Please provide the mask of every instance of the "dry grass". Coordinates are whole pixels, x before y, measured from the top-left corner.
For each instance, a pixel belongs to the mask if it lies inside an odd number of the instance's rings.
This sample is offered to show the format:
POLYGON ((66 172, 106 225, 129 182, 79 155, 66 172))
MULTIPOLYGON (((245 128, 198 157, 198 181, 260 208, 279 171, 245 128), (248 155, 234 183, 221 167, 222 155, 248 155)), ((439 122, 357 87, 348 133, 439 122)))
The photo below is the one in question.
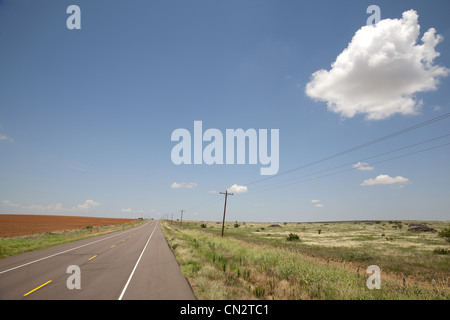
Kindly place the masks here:
MULTIPOLYGON (((410 253, 401 255, 398 261, 396 254, 404 251, 404 247, 393 245, 392 240, 379 240, 373 237, 373 231, 378 233, 378 229, 371 225, 362 228, 362 225, 320 225, 322 232, 318 235, 316 224, 308 225, 284 224, 282 228, 268 228, 268 224, 241 223, 242 228, 227 228, 225 239, 219 236, 220 228, 214 223, 208 223, 207 228, 203 229, 198 222, 190 222, 183 229, 167 223, 163 225, 163 230, 196 294, 199 299, 279 299, 283 300, 298 299, 449 299, 448 274, 448 256, 436 257, 442 260, 440 269, 436 265, 433 271, 433 281, 420 281, 409 276, 405 279, 402 271, 398 274, 380 264, 382 271, 382 290, 369 290, 365 284, 368 276, 365 272, 368 265, 386 261, 389 256, 392 260, 390 266, 393 270, 398 262, 410 260, 409 268, 413 270, 427 259, 435 262, 436 255, 418 259, 416 255, 410 253), (300 236, 301 241, 286 241, 286 236, 291 232, 297 232, 300 236), (376 259, 376 254, 381 252, 378 247, 381 243, 385 246, 381 250, 385 253, 380 259, 376 259), (353 229, 350 235, 343 235, 340 230, 353 229), (371 241, 375 241, 374 245, 364 246, 371 241), (325 245, 319 246, 322 239, 325 245)), ((435 242, 436 247, 443 244, 439 240, 427 235, 414 240, 423 242, 423 237, 435 242)))

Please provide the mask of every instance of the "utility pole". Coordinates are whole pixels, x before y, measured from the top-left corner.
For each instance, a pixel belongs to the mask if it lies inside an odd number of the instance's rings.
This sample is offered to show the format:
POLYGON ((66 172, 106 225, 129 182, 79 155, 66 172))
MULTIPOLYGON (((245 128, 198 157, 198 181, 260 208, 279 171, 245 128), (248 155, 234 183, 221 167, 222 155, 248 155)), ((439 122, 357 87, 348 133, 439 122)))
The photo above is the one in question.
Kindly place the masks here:
POLYGON ((233 193, 228 193, 227 189, 225 193, 221 192, 220 193, 220 194, 224 194, 225 195, 224 212, 223 216, 222 231, 222 238, 224 234, 224 227, 226 211, 227 199, 228 195, 233 195, 233 193))
POLYGON ((181 215, 180 224, 180 228, 182 225, 183 214, 184 210, 181 210, 181 215))

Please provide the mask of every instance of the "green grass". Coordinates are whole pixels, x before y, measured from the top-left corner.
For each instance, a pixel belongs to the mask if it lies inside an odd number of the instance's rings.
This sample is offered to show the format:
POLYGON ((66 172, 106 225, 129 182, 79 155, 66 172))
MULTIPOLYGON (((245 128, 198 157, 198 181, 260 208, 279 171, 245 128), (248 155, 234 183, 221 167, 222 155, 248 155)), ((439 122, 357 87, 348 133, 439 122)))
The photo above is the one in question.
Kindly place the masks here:
MULTIPOLYGON (((184 273, 191 283, 198 299, 450 299, 448 283, 449 267, 449 256, 434 253, 434 249, 448 245, 445 240, 438 237, 436 233, 422 235, 409 233, 404 222, 391 223, 381 221, 377 223, 348 222, 344 223, 297 224, 292 223, 282 224, 282 228, 270 228, 268 223, 240 223, 240 228, 234 228, 234 223, 229 223, 224 238, 220 237, 221 226, 211 222, 186 222, 182 228, 163 222, 163 230, 181 265, 184 273), (379 265, 382 270, 382 290, 369 290, 366 285, 367 278, 366 267, 372 264, 379 265), (298 234, 300 241, 287 241, 289 234, 298 234), (385 234, 395 240, 387 240, 380 235, 383 227, 385 234), (208 225, 205 229, 201 227, 201 223, 208 225), (323 230, 319 236, 317 229, 323 230), (399 228, 400 223, 404 226, 399 228)), ((443 224, 435 227, 443 228, 443 224)))
POLYGON ((146 220, 139 219, 139 220, 129 223, 118 225, 108 225, 96 227, 88 226, 81 229, 69 230, 61 232, 49 232, 20 237, 0 239, 0 258, 2 258, 14 255, 58 245, 66 243, 96 236, 130 228, 135 227, 143 223, 146 220))

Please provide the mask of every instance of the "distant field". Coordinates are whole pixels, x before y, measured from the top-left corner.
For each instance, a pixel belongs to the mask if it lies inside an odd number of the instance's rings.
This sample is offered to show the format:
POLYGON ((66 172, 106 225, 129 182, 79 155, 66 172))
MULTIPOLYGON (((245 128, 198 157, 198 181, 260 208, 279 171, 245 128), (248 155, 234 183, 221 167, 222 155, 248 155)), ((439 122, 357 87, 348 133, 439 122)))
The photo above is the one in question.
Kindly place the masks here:
POLYGON ((198 299, 443 299, 450 300, 450 242, 437 234, 450 226, 450 221, 366 221, 303 223, 274 223, 226 222, 225 237, 220 236, 222 222, 200 221, 186 221, 181 228, 178 223, 166 222, 162 224, 167 238, 195 292, 198 299), (365 284, 369 275, 365 272, 370 265, 378 265, 381 270, 381 290, 369 290, 365 284))
POLYGON ((66 243, 134 227, 146 221, 142 219, 99 218, 93 217, 53 216, 39 215, 4 215, 0 214, 0 258, 6 257, 26 252, 66 243))
POLYGON ((67 230, 79 229, 88 226, 92 226, 115 225, 128 223, 137 220, 135 219, 107 218, 93 217, 69 216, 47 215, 36 215, 0 214, 0 238, 7 238, 28 235, 38 234, 48 232, 55 232, 67 230))

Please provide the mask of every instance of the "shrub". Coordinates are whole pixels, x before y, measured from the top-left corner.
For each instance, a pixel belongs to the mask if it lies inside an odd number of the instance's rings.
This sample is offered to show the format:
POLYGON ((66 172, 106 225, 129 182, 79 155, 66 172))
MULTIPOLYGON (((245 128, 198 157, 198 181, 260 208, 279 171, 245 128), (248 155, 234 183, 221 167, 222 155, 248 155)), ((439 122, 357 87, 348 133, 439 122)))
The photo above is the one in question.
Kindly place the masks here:
POLYGON ((204 223, 203 223, 199 226, 202 228, 207 228, 207 225, 204 223))
POLYGON ((448 228, 446 228, 438 232, 438 236, 441 237, 446 238, 444 239, 448 241, 449 243, 450 241, 450 227, 448 228))
POLYGON ((253 290, 253 294, 258 298, 262 298, 264 296, 265 292, 265 288, 261 287, 255 287, 253 290))
POLYGON ((433 253, 436 254, 445 255, 450 254, 450 250, 449 249, 437 248, 433 250, 433 253))
POLYGON ((300 240, 298 235, 296 234, 291 233, 287 236, 286 240, 289 241, 296 241, 300 240))
POLYGON ((240 226, 237 222, 234 224, 234 228, 238 228, 240 226))

